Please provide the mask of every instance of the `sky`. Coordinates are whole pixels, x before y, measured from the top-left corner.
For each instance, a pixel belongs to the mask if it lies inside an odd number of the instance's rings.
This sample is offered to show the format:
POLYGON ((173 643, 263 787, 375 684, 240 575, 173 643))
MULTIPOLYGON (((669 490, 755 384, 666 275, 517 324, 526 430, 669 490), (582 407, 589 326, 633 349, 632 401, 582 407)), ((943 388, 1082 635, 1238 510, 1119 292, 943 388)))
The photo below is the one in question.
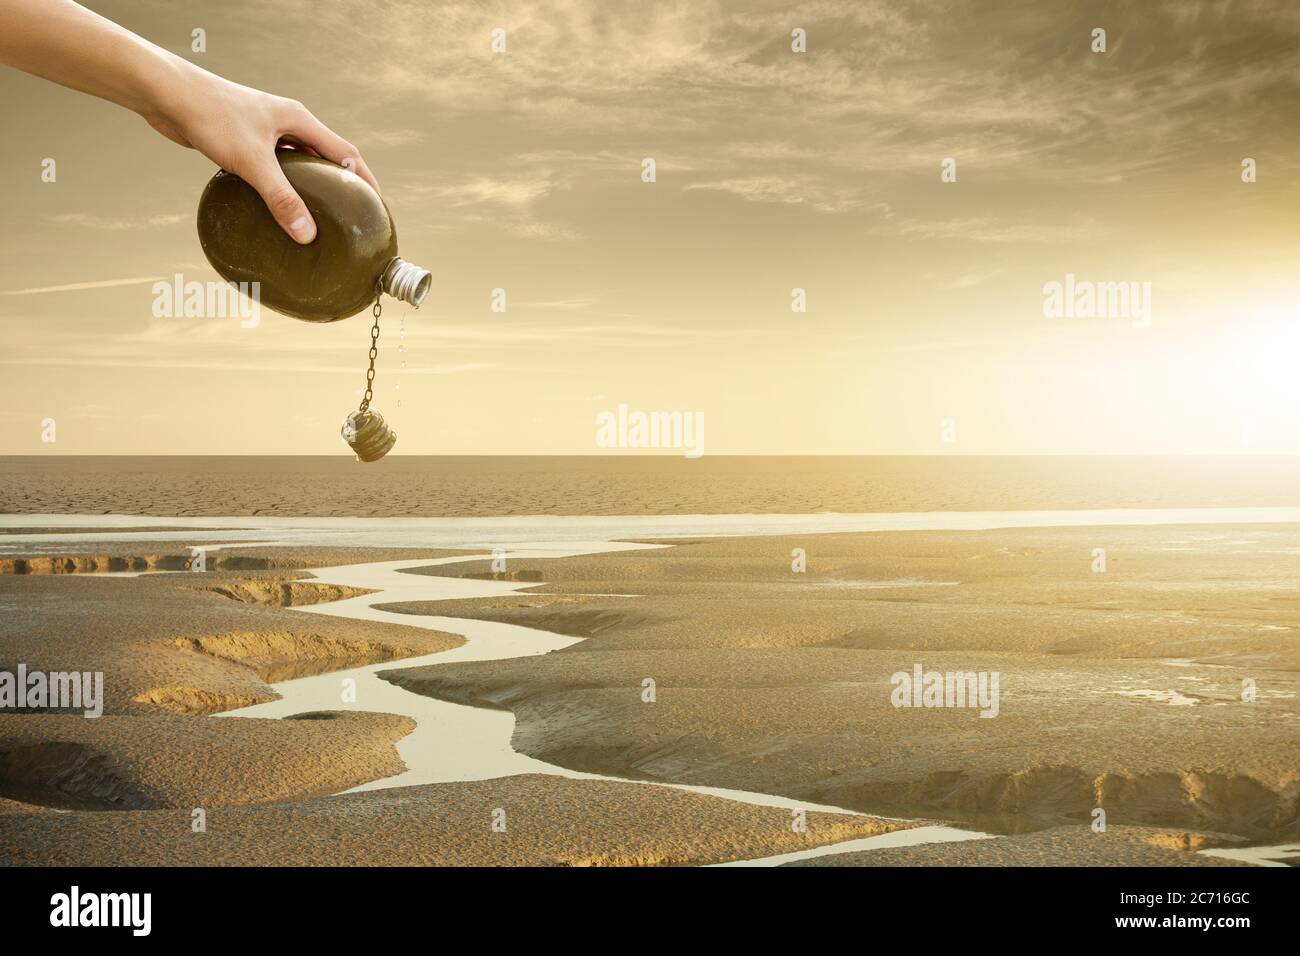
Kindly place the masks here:
MULTIPOLYGON (((398 431, 396 454, 599 454, 597 415, 618 409, 703 415, 706 454, 1300 454, 1300 249, 1296 213, 1300 206, 1300 5, 1280 2, 738 2, 360 3, 123 0, 85 5, 228 79, 297 99, 361 149, 394 216, 402 256, 433 272, 433 291, 419 311, 386 300, 374 404, 398 431), (1117 315, 1045 315, 1046 286, 1134 282, 1131 307, 1117 315), (190 49, 193 29, 206 31, 206 52, 190 49), (505 289, 506 312, 492 311, 493 289, 505 289), (794 29, 806 32, 806 53, 792 50, 794 29), (496 28, 505 30, 506 52, 491 50, 496 28), (1244 159, 1254 159, 1255 182, 1243 182, 1244 159)), ((215 280, 196 239, 195 205, 214 164, 161 138, 133 113, 0 67, 0 372, 8 386, 0 417, 0 454, 345 454, 338 425, 359 400, 369 336, 367 315, 323 326, 264 312, 256 329, 232 319, 154 318, 155 279, 215 280), (55 159, 56 181, 42 182, 43 160, 55 159)))

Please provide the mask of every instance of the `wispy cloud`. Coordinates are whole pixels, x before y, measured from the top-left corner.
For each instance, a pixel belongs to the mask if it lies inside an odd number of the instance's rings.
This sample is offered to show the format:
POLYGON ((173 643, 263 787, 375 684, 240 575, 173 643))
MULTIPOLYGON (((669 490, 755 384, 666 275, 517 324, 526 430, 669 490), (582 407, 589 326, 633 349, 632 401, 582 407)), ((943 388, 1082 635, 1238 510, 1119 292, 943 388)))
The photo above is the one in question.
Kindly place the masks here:
POLYGON ((764 175, 689 183, 684 187, 685 191, 709 191, 727 193, 746 201, 795 205, 805 205, 819 212, 835 213, 856 209, 863 205, 863 200, 854 194, 856 190, 839 187, 827 181, 801 175, 764 175))
MULTIPOLYGON (((201 371, 316 374, 338 375, 357 372, 354 367, 341 365, 328 366, 286 361, 249 361, 242 359, 178 359, 174 357, 121 357, 58 355, 32 355, 20 359, 0 358, 0 366, 27 366, 101 368, 128 368, 201 371)), ((482 370, 506 368, 502 363, 488 362, 464 362, 424 366, 413 366, 388 372, 388 376, 432 376, 453 375, 482 370)))
POLYGON ((537 207, 556 191, 568 188, 571 177, 548 169, 535 169, 526 175, 493 177, 480 175, 454 181, 409 183, 399 187, 404 198, 430 203, 440 211, 443 230, 452 222, 464 224, 494 225, 513 236, 551 241, 570 240, 578 238, 578 232, 567 224, 545 218, 537 207))
POLYGON ((454 183, 419 184, 407 187, 410 194, 434 199, 453 207, 462 207, 483 204, 491 204, 517 208, 528 207, 552 192, 556 185, 548 175, 509 179, 480 176, 454 183))
POLYGON ((78 228, 108 231, 129 231, 158 228, 189 222, 193 217, 193 213, 179 213, 136 218, 118 218, 78 213, 56 214, 50 218, 53 222, 78 228))
POLYGON ((159 276, 151 276, 92 281, 51 286, 2 291, 0 294, 11 296, 92 290, 154 283, 164 278, 159 276))
POLYGON ((1100 227, 1095 223, 1090 225, 1022 222, 1013 222, 990 217, 971 217, 938 220, 904 219, 884 227, 880 231, 932 240, 963 240, 980 243, 1028 243, 1077 241, 1090 235, 1096 235, 1100 227))

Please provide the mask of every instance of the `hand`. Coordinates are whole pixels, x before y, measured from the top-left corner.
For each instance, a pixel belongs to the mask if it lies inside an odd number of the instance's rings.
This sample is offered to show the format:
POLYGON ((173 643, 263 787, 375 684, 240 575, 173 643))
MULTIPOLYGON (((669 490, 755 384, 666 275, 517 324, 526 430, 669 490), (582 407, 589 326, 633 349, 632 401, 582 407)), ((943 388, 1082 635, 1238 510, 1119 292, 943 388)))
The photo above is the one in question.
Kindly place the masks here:
POLYGON ((229 172, 237 174, 257 190, 282 228, 300 244, 313 241, 317 229, 306 207, 286 179, 274 154, 280 142, 303 148, 355 172, 378 191, 378 185, 356 148, 320 122, 300 103, 230 82, 162 49, 71 0, 0 0, 0 62, 132 109, 166 137, 184 146, 195 148, 229 172))
POLYGON ((166 95, 167 102, 140 112, 155 130, 178 144, 198 150, 228 172, 238 175, 258 192, 281 227, 298 243, 311 243, 317 229, 306 206, 285 177, 275 154, 276 145, 287 144, 304 149, 353 171, 379 192, 379 186, 356 147, 325 126, 302 103, 242 86, 196 68, 182 73, 183 82, 166 95))

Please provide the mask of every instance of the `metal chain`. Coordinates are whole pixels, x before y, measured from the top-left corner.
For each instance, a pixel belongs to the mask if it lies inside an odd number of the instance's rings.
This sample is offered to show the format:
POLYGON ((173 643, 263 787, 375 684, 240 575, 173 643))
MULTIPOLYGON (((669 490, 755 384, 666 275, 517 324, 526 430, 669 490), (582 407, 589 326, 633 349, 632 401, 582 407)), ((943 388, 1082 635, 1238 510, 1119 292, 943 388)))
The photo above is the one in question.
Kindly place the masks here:
POLYGON ((373 383, 375 375, 375 360, 377 356, 377 343, 380 332, 379 323, 382 312, 382 281, 376 281, 376 298, 371 310, 374 321, 371 330, 371 345, 369 351, 369 364, 366 376, 366 386, 363 399, 359 407, 359 414, 367 411, 373 396, 373 383))

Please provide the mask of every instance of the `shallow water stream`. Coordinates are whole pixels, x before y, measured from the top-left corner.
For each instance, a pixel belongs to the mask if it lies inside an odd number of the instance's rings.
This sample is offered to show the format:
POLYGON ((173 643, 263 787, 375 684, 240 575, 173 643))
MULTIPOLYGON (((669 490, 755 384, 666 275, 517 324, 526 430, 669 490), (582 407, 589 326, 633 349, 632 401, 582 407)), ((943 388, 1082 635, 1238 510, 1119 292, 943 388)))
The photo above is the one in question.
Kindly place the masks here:
MULTIPOLYGON (((221 717, 282 718, 315 710, 353 710, 401 714, 415 720, 416 728, 396 745, 407 768, 404 773, 366 783, 347 792, 436 783, 473 781, 533 773, 621 782, 641 786, 663 786, 759 805, 847 814, 856 812, 774 795, 700 786, 640 781, 581 772, 540 761, 514 750, 511 743, 515 720, 511 712, 443 701, 409 692, 377 676, 380 671, 460 661, 488 661, 542 654, 577 643, 580 639, 505 623, 384 611, 374 604, 508 595, 537 584, 533 582, 504 582, 410 574, 402 570, 433 565, 463 563, 467 557, 384 562, 312 569, 315 581, 371 589, 377 592, 340 601, 296 608, 303 612, 421 627, 462 635, 467 642, 458 648, 426 656, 379 663, 273 684, 281 699, 215 715, 221 717), (355 681, 354 703, 343 701, 344 681, 355 681)), ((985 837, 982 833, 935 826, 917 828, 755 860, 734 861, 738 864, 772 865, 832 852, 985 837)), ((645 545, 600 542, 562 550, 551 546, 507 552, 507 560, 644 549, 645 545)))
MULTIPOLYGON (((1300 508, 1109 511, 701 516, 354 519, 332 518, 145 518, 126 516, 0 515, 0 528, 103 528, 100 532, 4 535, 0 553, 65 550, 72 541, 183 540, 193 545, 198 530, 217 547, 255 541, 288 545, 445 548, 508 548, 507 560, 559 557, 655 547, 611 539, 914 530, 972 530, 1013 527, 1269 523, 1300 523, 1300 508), (186 532, 114 531, 121 528, 141 529, 151 525, 194 528, 186 532)), ((442 701, 409 692, 376 676, 383 671, 462 661, 500 660, 548 653, 581 640, 517 625, 431 615, 400 614, 375 608, 375 604, 502 596, 537 586, 537 582, 507 582, 402 573, 404 569, 460 563, 485 554, 357 564, 311 570, 316 581, 369 589, 376 592, 340 601, 296 608, 299 612, 416 626, 462 635, 467 643, 446 652, 359 667, 273 684, 281 699, 216 716, 280 718, 306 712, 350 709, 408 715, 417 728, 396 745, 407 769, 403 773, 362 785, 351 792, 433 783, 481 780, 530 773, 668 787, 759 805, 847 814, 857 812, 760 793, 609 777, 569 770, 516 752, 511 745, 513 713, 442 701), (343 681, 355 680, 355 703, 343 701, 343 681)), ((986 838, 990 834, 941 826, 926 826, 753 860, 739 860, 720 865, 777 865, 795 860, 867 849, 986 838)), ((1262 854, 1279 848, 1255 848, 1204 853, 1271 865, 1262 854)))

